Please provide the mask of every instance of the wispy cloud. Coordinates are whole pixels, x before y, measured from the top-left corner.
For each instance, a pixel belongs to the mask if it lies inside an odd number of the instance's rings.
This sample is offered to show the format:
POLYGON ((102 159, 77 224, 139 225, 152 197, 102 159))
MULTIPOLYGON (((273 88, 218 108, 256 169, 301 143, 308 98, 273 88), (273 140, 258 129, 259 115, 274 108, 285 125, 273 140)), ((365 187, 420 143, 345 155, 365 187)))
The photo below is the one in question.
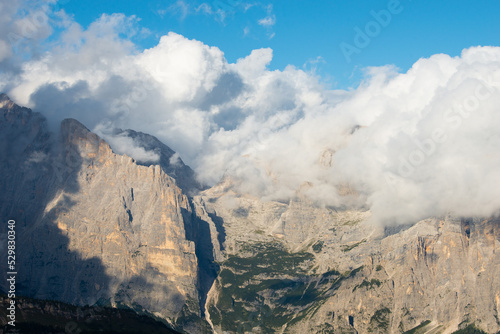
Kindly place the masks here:
POLYGON ((157 13, 162 19, 165 15, 170 14, 175 16, 179 16, 180 20, 184 20, 190 13, 192 10, 190 4, 182 0, 177 0, 176 2, 169 6, 165 8, 157 9, 157 13))
POLYGON ((211 6, 210 5, 206 3, 202 3, 202 4, 198 6, 195 10, 197 11, 195 12, 200 12, 204 14, 211 15, 213 15, 213 11, 211 6))
POLYGON ((248 36, 250 34, 250 30, 251 31, 249 26, 246 26, 243 30, 243 32, 244 36, 248 36))
POLYGON ((276 18, 275 15, 271 15, 273 16, 268 16, 259 20, 258 19, 258 24, 265 27, 270 27, 274 26, 276 22, 276 18))
POLYGON ((273 28, 276 23, 276 17, 274 13, 273 15, 273 7, 272 5, 268 5, 267 7, 266 5, 267 16, 259 20, 258 19, 258 24, 263 27, 266 28, 267 32, 267 37, 270 39, 274 38, 275 34, 272 28, 273 28))
POLYGON ((317 57, 312 59, 308 59, 303 65, 302 68, 307 71, 313 74, 315 74, 316 73, 319 66, 319 65, 323 64, 327 64, 326 63, 325 59, 321 56, 317 56, 317 57))

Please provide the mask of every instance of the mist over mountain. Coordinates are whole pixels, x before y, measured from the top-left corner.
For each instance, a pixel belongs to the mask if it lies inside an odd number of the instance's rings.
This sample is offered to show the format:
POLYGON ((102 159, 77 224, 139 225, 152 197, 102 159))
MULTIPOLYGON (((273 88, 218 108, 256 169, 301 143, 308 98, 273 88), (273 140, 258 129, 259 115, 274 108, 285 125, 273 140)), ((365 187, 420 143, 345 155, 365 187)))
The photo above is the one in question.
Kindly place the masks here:
MULTIPOLYGON (((320 207, 310 200, 306 193, 314 186, 305 184, 289 202, 270 201, 238 192, 231 177, 208 189, 200 189, 193 172, 174 151, 152 136, 131 130, 114 130, 111 139, 116 140, 115 149, 75 119, 63 119, 59 134, 50 133, 46 119, 40 114, 19 106, 3 94, 0 98, 0 133, 1 139, 0 156, 1 216, 16 220, 18 295, 36 299, 16 298, 19 324, 24 328, 76 328, 116 328, 116 332, 125 332, 128 326, 151 326, 167 332, 172 328, 183 333, 232 333, 251 332, 274 333, 404 333, 465 333, 476 326, 490 334, 499 331, 500 290, 498 278, 500 229, 498 218, 455 216, 431 217, 411 224, 381 228, 370 221, 371 211, 320 207), (133 140, 135 153, 153 152, 159 159, 138 161, 117 150, 133 140), (104 325, 126 316, 130 324, 104 325)), ((8 291, 7 270, 3 270, 0 291, 8 291)), ((342 185, 342 196, 357 195, 349 185, 342 185)), ((0 235, 0 252, 6 254, 6 232, 0 235)), ((322 155, 321 164, 328 166, 332 154, 322 155)), ((6 326, 5 317, 0 317, 0 326, 6 326)))

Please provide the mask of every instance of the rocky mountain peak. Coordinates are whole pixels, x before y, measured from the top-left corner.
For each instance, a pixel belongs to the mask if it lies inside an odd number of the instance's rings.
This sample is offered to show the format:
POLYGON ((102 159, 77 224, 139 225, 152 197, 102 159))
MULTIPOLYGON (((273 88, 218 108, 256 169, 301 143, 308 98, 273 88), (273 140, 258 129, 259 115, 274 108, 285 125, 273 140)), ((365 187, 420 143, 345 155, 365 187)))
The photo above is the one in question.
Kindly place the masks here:
POLYGON ((61 124, 61 141, 64 147, 69 148, 77 149, 81 155, 82 155, 94 158, 98 152, 106 154, 112 153, 111 148, 108 143, 103 140, 96 134, 92 132, 81 123, 74 119, 64 119, 61 124))
POLYGON ((50 135, 46 121, 42 115, 27 108, 19 106, 12 101, 6 94, 0 94, 0 154, 9 158, 2 161, 8 165, 13 164, 17 161, 21 161, 26 159, 35 152, 48 152, 50 135))
POLYGON ((12 102, 9 97, 5 94, 4 93, 0 93, 0 108, 4 108, 4 107, 7 103, 12 102))
MULTIPOLYGON (((476 325, 488 333, 497 333, 500 328, 500 286, 498 276, 500 265, 500 221, 496 218, 431 217, 410 225, 381 229, 369 222, 370 211, 318 207, 301 197, 314 189, 310 183, 303 183, 293 200, 287 203, 268 201, 236 192, 237 181, 227 175, 219 184, 192 197, 187 196, 186 191, 199 188, 192 171, 173 150, 153 136, 131 130, 117 130, 109 136, 153 153, 160 158, 151 162, 140 162, 112 150, 106 134, 95 134, 75 119, 66 119, 61 123, 59 143, 55 143, 41 114, 17 105, 2 93, 0 101, 0 159, 0 216, 16 220, 19 232, 16 236, 19 248, 19 294, 33 298, 56 300, 77 305, 128 306, 139 312, 153 314, 186 333, 235 333, 248 332, 271 333, 449 333, 476 325)), ((341 184, 338 191, 347 196, 357 196, 354 188, 341 184)), ((334 152, 327 149, 320 159, 326 167, 331 163, 334 152)), ((5 274, 0 282, 0 291, 8 291, 5 274)))
MULTIPOLYGON (((16 104, 5 94, 1 92, 0 97, 0 110, 2 110, 4 120, 12 124, 18 122, 25 124, 32 115, 32 111, 28 108, 22 107, 16 104)), ((34 114, 39 115, 38 112, 34 114)))
POLYGON ((141 132, 136 131, 129 129, 124 130, 120 129, 115 129, 113 132, 113 136, 120 136, 127 137, 133 140, 134 144, 142 148, 146 151, 156 153, 159 157, 159 161, 136 161, 137 165, 149 166, 159 164, 166 174, 175 179, 178 186, 187 193, 195 193, 203 187, 196 179, 195 173, 190 167, 185 164, 177 153, 154 136, 141 132))

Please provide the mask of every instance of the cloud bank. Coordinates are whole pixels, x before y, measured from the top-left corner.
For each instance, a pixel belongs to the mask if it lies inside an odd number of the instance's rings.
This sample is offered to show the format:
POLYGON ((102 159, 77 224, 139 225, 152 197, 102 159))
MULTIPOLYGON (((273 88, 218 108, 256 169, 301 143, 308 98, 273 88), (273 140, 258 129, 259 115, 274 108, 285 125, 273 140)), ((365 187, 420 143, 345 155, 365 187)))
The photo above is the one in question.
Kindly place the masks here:
MULTIPOLYGON (((417 61, 405 74, 391 66, 367 68, 364 82, 355 90, 329 90, 312 74, 290 66, 281 71, 272 71, 267 68, 273 57, 272 49, 259 49, 234 63, 228 63, 221 50, 173 33, 163 36, 157 46, 140 52, 123 34, 135 29, 135 19, 119 14, 103 16, 86 29, 70 20, 53 46, 46 53, 22 62, 17 73, 6 71, 0 73, 0 88, 18 103, 43 112, 53 124, 72 116, 98 132, 111 127, 130 128, 152 134, 177 151, 185 162, 195 169, 202 183, 214 184, 224 177, 231 177, 239 191, 274 200, 285 200, 302 195, 321 205, 371 209, 374 220, 383 224, 406 223, 429 217, 451 213, 467 216, 483 216, 498 215, 500 207, 500 93, 500 47, 472 47, 464 50, 459 58, 441 54, 417 61)), ((155 162, 159 158, 122 138, 112 138, 109 130, 107 138, 116 151, 155 162)), ((0 55, 5 63, 17 55, 10 49, 2 49, 0 55)))

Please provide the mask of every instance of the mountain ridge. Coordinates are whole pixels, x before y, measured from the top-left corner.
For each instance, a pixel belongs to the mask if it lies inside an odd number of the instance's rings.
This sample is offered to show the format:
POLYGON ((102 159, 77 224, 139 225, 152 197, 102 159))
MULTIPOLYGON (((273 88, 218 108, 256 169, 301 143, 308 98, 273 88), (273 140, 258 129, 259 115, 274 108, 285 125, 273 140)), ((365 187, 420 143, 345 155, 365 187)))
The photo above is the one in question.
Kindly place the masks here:
MULTIPOLYGON (((286 202, 272 202, 236 192, 227 180, 209 189, 200 188, 191 169, 182 163, 171 164, 175 153, 152 136, 131 130, 116 130, 115 135, 129 137, 146 150, 160 153, 159 164, 140 163, 128 156, 115 153, 107 142, 75 119, 66 119, 61 124, 60 138, 50 133, 44 116, 13 104, 6 95, 0 95, 0 109, 4 115, 0 122, 0 156, 1 216, 17 221, 20 273, 19 294, 40 299, 52 299, 76 305, 128 306, 138 312, 146 311, 164 320, 177 330, 189 333, 227 332, 296 333, 403 333, 411 331, 422 333, 448 333, 474 325, 489 333, 500 331, 500 281, 497 277, 500 270, 500 221, 496 218, 431 217, 401 228, 385 228, 369 223, 370 210, 339 210, 318 206, 298 197, 286 202)), ((5 291, 5 278, 0 287, 5 291)))

